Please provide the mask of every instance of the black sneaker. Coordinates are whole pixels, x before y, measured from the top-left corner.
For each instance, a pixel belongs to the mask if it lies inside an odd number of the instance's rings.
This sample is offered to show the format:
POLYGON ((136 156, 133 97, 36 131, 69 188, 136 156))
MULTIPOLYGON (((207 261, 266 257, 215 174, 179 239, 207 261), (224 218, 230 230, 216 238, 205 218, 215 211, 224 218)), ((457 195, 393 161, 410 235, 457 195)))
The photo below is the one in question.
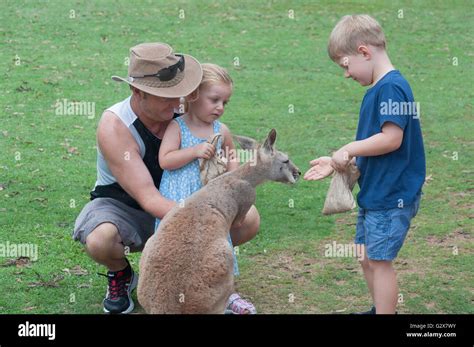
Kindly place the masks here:
POLYGON ((136 288, 138 281, 138 277, 134 272, 126 258, 127 263, 127 267, 124 269, 116 272, 108 271, 107 275, 99 274, 108 278, 108 286, 106 296, 103 301, 103 309, 105 313, 117 314, 119 313, 126 314, 131 312, 134 308, 134 304, 130 293, 136 288))
MULTIPOLYGON (((369 315, 374 314, 375 316, 376 312, 376 309, 374 305, 371 309, 372 310, 361 312, 352 313, 352 314, 361 315, 369 315)), ((396 311, 395 314, 398 314, 398 311, 396 311)))
POLYGON ((353 314, 360 315, 369 315, 374 314, 374 315, 376 314, 376 310, 375 306, 371 306, 373 307, 368 311, 360 312, 351 313, 353 314))

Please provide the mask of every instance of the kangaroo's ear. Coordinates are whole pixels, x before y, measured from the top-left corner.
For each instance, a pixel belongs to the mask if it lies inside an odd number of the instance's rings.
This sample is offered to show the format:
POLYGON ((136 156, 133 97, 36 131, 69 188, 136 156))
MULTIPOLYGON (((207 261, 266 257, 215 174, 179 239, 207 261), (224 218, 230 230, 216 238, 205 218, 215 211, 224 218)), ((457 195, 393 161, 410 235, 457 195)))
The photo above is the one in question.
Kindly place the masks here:
POLYGON ((233 135, 233 139, 239 143, 242 149, 246 150, 250 150, 255 149, 258 147, 258 142, 253 139, 248 137, 236 135, 233 135))
POLYGON ((274 153, 275 149, 274 150, 274 145, 276 141, 276 138, 277 134, 275 129, 272 129, 269 133, 266 140, 265 141, 263 147, 265 150, 266 151, 272 154, 274 153))

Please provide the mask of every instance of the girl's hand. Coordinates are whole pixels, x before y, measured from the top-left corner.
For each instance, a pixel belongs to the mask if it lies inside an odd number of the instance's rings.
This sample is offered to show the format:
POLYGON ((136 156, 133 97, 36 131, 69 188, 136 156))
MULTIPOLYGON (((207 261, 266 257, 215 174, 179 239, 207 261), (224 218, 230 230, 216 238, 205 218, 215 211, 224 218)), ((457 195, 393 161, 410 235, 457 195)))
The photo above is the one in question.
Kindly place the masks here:
POLYGON ((214 155, 215 151, 215 146, 207 142, 205 142, 198 145, 194 146, 195 153, 195 157, 198 158, 209 159, 214 155))
POLYGON ((332 158, 326 156, 315 159, 310 162, 311 168, 305 173, 304 178, 306 180, 318 180, 323 179, 328 176, 332 174, 334 170, 331 164, 332 158))

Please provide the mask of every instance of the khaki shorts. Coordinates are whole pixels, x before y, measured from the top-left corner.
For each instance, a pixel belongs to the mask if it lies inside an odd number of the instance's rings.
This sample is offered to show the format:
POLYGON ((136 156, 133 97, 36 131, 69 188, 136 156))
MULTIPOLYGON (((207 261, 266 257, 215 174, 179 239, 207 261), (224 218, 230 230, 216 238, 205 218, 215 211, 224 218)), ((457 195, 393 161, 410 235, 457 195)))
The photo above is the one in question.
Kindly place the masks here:
POLYGON ((129 247, 131 252, 141 251, 149 237, 154 233, 155 218, 144 211, 135 209, 117 200, 110 198, 96 198, 85 205, 76 220, 73 235, 73 239, 85 244, 87 236, 102 223, 113 223, 117 228, 120 236, 124 245, 129 247))

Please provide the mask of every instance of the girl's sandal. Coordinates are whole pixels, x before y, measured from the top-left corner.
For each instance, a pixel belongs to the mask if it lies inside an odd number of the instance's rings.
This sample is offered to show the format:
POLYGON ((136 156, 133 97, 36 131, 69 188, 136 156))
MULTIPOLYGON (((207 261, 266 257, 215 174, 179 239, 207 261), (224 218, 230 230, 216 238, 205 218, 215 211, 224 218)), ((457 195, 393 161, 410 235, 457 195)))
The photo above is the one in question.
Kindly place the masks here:
POLYGON ((225 314, 257 314, 256 309, 252 303, 241 298, 239 294, 235 293, 234 293, 229 297, 228 304, 228 305, 226 309, 225 314))

